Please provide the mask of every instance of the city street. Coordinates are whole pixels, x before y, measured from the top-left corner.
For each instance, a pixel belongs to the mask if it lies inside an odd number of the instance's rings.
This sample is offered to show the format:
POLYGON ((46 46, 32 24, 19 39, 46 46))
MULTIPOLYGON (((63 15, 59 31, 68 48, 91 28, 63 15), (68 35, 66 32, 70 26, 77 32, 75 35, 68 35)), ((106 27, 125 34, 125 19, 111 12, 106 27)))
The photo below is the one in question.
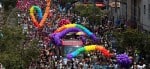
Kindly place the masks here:
POLYGON ((149 48, 150 42, 150 23, 149 25, 150 19, 150 0, 0 0, 0 69, 150 69, 150 46, 149 48))

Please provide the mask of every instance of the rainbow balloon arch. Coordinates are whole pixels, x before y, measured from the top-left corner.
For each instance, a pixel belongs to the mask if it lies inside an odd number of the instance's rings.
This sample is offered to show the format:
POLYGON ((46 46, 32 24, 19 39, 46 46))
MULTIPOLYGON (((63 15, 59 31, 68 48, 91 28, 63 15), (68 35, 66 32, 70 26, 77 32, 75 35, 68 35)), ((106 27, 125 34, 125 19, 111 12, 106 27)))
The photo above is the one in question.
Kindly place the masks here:
MULTIPOLYGON (((50 39, 54 41, 52 42, 57 46, 61 46, 62 44, 62 40, 60 40, 70 32, 74 32, 76 33, 83 32, 84 34, 84 38, 83 35, 79 35, 83 38, 82 40, 83 42, 87 42, 83 39, 86 39, 85 36, 86 35, 90 37, 94 42, 99 42, 99 38, 97 37, 96 36, 96 35, 85 27, 79 24, 73 24, 67 19, 64 19, 60 20, 59 24, 59 28, 55 30, 52 34, 49 34, 50 39)), ((46 7, 44 15, 43 14, 42 10, 41 10, 40 6, 32 5, 30 8, 30 15, 33 25, 38 29, 42 29, 44 26, 48 16, 50 12, 49 12, 51 4, 51 0, 46 0, 46 7), (35 12, 36 12, 38 16, 37 18, 39 19, 36 19, 35 12)), ((87 45, 89 46, 84 46, 70 53, 68 53, 66 57, 69 59, 75 58, 76 57, 80 54, 84 52, 88 52, 96 50, 101 52, 103 56, 107 57, 105 58, 110 58, 114 55, 112 54, 111 54, 109 50, 107 50, 104 46, 98 45, 87 45)), ((125 67, 129 67, 131 63, 131 60, 127 54, 118 54, 116 57, 118 64, 120 64, 120 66, 125 67)))
MULTIPOLYGON (((54 41, 57 46, 61 45, 61 39, 59 38, 61 38, 67 34, 67 33, 72 32, 76 32, 77 33, 81 31, 83 32, 91 38, 92 38, 94 42, 98 42, 98 39, 94 33, 93 33, 89 30, 83 26, 79 24, 69 24, 62 26, 57 29, 54 33, 50 35, 50 38, 53 38, 54 41)), ((83 41, 84 41, 84 40, 83 39, 83 41)))
POLYGON ((108 51, 110 50, 108 50, 102 46, 98 45, 87 45, 89 46, 85 46, 78 49, 71 53, 67 54, 67 58, 70 59, 74 58, 75 57, 81 53, 85 52, 88 51, 86 52, 97 50, 101 52, 105 57, 110 58, 112 54, 108 51))

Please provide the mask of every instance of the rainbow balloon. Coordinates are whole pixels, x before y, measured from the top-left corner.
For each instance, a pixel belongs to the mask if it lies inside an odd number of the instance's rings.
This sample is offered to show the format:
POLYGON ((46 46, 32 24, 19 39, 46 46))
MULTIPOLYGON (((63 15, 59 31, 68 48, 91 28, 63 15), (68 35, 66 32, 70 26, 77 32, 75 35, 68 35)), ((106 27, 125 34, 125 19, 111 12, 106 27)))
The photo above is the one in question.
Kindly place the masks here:
POLYGON ((78 28, 85 33, 92 38, 94 37, 94 41, 97 41, 97 37, 89 30, 85 27, 79 24, 69 24, 62 26, 57 29, 54 33, 56 33, 64 31, 65 29, 74 28, 78 28))
POLYGON ((106 57, 109 57, 107 58, 111 57, 112 54, 108 51, 110 50, 108 50, 102 46, 96 45, 87 45, 89 46, 85 46, 78 49, 71 53, 67 54, 67 58, 70 59, 71 59, 77 56, 81 53, 88 51, 98 50, 99 51, 106 57))
POLYGON ((43 27, 48 16, 50 12, 49 13, 51 0, 46 0, 47 3, 44 15, 42 17, 42 12, 39 7, 35 6, 32 6, 30 9, 30 14, 31 20, 32 20, 34 25, 36 26, 34 27, 41 28, 43 27), (38 16, 40 20, 40 22, 38 21, 34 15, 34 13, 35 9, 38 13, 38 16))
POLYGON ((41 8, 38 6, 32 6, 30 9, 30 15, 31 17, 35 17, 34 14, 35 10, 37 13, 39 21, 40 20, 41 20, 43 16, 41 8))
POLYGON ((88 35, 92 35, 93 33, 88 30, 88 29, 83 26, 79 24, 68 24, 66 25, 65 25, 61 27, 60 27, 53 33, 57 33, 63 31, 64 29, 71 28, 78 28, 85 32, 87 32, 88 35))
MULTIPOLYGON (((62 38, 67 34, 70 32, 78 32, 82 31, 78 28, 69 28, 62 31, 63 32, 54 33, 50 35, 50 39, 51 37, 53 41, 57 46, 61 46, 62 42, 61 44, 61 38, 62 38)), ((94 38, 93 36, 89 36, 94 40, 97 40, 97 38, 94 34, 94 38)), ((81 38, 83 41, 84 42, 85 42, 85 38, 82 36, 81 38)))

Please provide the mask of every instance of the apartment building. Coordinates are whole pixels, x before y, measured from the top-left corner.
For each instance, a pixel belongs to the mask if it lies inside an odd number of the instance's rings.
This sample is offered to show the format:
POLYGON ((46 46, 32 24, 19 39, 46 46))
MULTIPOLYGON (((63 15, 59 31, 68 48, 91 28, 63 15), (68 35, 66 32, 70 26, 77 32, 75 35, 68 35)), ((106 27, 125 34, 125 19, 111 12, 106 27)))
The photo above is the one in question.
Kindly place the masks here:
POLYGON ((109 5, 110 5, 109 9, 111 16, 114 16, 114 21, 120 18, 124 18, 128 23, 128 25, 136 25, 137 27, 138 28, 142 30, 145 30, 150 31, 150 0, 107 0, 109 1, 109 5))
POLYGON ((144 30, 150 31, 150 0, 139 0, 141 1, 140 4, 140 21, 141 25, 144 30))

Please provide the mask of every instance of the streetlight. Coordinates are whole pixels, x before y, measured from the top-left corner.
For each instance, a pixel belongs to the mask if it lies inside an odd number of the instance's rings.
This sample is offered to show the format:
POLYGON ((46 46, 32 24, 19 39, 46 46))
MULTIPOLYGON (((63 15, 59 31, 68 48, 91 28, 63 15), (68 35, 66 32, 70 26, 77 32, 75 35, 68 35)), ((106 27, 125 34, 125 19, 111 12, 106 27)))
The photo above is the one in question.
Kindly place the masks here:
MULTIPOLYGON (((95 24, 95 20, 96 10, 95 12, 96 8, 96 0, 93 1, 94 6, 94 10, 93 8, 94 13, 93 18, 94 16, 94 22, 95 24)), ((94 28, 93 23, 92 24, 92 28, 94 28)))

